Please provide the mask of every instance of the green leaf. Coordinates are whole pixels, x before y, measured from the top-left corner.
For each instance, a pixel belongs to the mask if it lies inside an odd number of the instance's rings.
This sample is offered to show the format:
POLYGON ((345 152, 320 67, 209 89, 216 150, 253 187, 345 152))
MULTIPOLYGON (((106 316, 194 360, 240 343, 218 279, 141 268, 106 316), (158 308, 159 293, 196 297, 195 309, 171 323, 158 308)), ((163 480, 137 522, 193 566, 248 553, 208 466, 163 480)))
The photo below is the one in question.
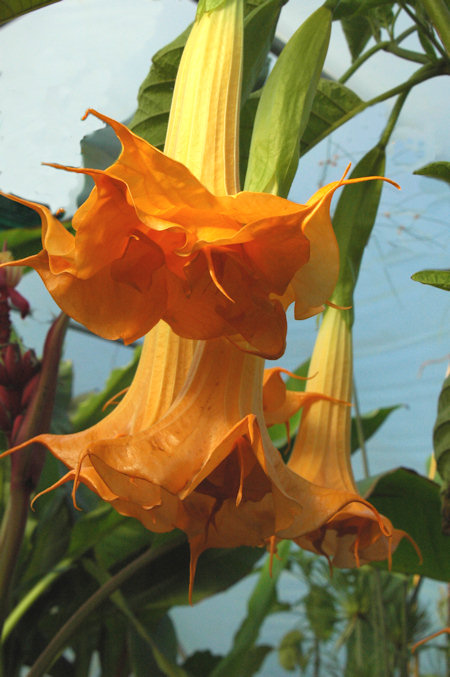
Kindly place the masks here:
POLYGON ((287 43, 276 63, 263 89, 255 120, 245 185, 245 189, 277 193, 286 197, 296 172, 299 158, 299 144, 308 121, 315 93, 327 51, 330 34, 332 11, 322 6, 305 21, 287 43))
POLYGON ((79 558, 89 550, 95 546, 99 547, 100 541, 112 531, 129 519, 119 514, 108 504, 102 503, 99 508, 82 514, 73 527, 70 536, 70 541, 67 553, 68 557, 74 560, 79 558))
POLYGON ((60 0, 0 0, 0 24, 5 23, 17 17, 29 12, 59 1, 60 0))
POLYGON ((437 464, 438 471, 443 480, 442 499, 442 528, 444 532, 450 536, 450 376, 446 376, 438 401, 438 413, 433 432, 434 452, 437 464))
POLYGON ((370 480, 372 484, 370 490, 365 496, 380 512, 390 519, 396 529, 404 529, 420 548, 423 560, 422 565, 413 547, 405 537, 401 542, 392 557, 392 571, 410 574, 417 574, 444 581, 450 581, 450 536, 442 533, 440 526, 440 490, 437 484, 411 470, 400 468, 370 480))
POLYGON ((442 289, 446 291, 450 291, 450 270, 422 270, 424 271, 419 271, 411 276, 413 280, 442 289))
POLYGON ((129 126, 131 130, 159 149, 163 148, 165 139, 170 108, 176 76, 182 53, 191 29, 191 25, 181 33, 176 39, 160 50, 153 56, 150 71, 140 87, 138 94, 138 107, 129 126))
POLYGON ((334 596, 325 587, 315 584, 310 584, 310 588, 303 600, 309 625, 316 638, 321 641, 327 641, 331 636, 338 618, 336 612, 334 596))
POLYGON ((135 349, 131 362, 123 368, 114 369, 110 374, 105 387, 101 393, 91 394, 84 398, 78 406, 76 411, 71 418, 74 431, 80 431, 92 426, 105 416, 104 406, 116 395, 128 387, 131 383, 138 364, 141 351, 140 347, 135 349))
POLYGON ((183 664, 183 667, 191 677, 204 677, 209 675, 222 658, 221 656, 212 654, 208 649, 203 651, 197 651, 188 657, 183 664))
POLYGON ((303 652, 302 647, 302 643, 304 639, 303 633, 299 629, 295 629, 285 634, 281 641, 278 650, 278 659, 279 663, 284 670, 294 672, 298 666, 302 671, 306 668, 309 661, 308 655, 303 652))
POLYGON ((226 0, 199 0, 198 4, 197 15, 198 20, 203 14, 208 12, 212 12, 218 9, 225 4, 226 0))
MULTIPOLYGON (((376 409, 361 416, 360 420, 362 428, 363 439, 366 441, 372 437, 382 425, 391 413, 403 406, 399 404, 388 407, 384 407, 376 409)), ((357 425, 355 418, 353 416, 351 427, 351 453, 357 451, 360 447, 357 425)))
POLYGON ((345 119, 347 115, 358 109, 363 103, 361 99, 351 90, 345 86, 337 82, 323 78, 321 78, 318 84, 307 126, 303 134, 300 144, 300 157, 306 153, 321 140, 327 136, 331 130, 340 125, 340 121, 345 119))
MULTIPOLYGON (((331 300, 338 305, 346 307, 353 306, 353 293, 357 280, 364 250, 374 225, 380 200, 383 182, 379 180, 371 180, 352 185, 344 186, 334 213, 333 224, 339 247, 341 263, 338 282, 331 300)), ((383 176, 385 165, 385 149, 377 145, 364 156, 358 163, 351 174, 350 178, 373 176, 383 176)), ((353 323, 353 310, 348 310, 349 323, 353 323)))
POLYGON ((421 175, 442 180, 450 184, 450 162, 444 161, 437 161, 426 165, 412 172, 417 175, 421 175))
POLYGON ((242 102, 246 102, 266 64, 266 60, 271 48, 280 11, 283 0, 267 0, 254 8, 246 15, 244 23, 244 50, 243 65, 242 88, 242 102))
POLYGON ((68 411, 72 396, 73 369, 71 361, 65 361, 60 363, 54 404, 53 409, 50 432, 54 434, 67 434, 72 432, 72 425, 68 415, 68 411))
POLYGON ((353 15, 353 16, 342 19, 341 23, 343 30, 350 52, 353 62, 360 55, 369 40, 372 36, 372 32, 370 22, 365 16, 353 15))
POLYGON ((448 483, 450 483, 450 375, 444 381, 438 402, 438 413, 433 432, 434 451, 436 459, 438 471, 442 478, 448 483))
POLYGON ((210 677, 246 677, 244 659, 257 640, 261 626, 276 601, 276 586, 280 575, 287 563, 291 544, 290 541, 283 541, 278 547, 278 557, 273 559, 273 565, 272 572, 270 572, 270 559, 267 558, 248 602, 248 613, 237 632, 230 652, 221 661, 212 672, 210 677))

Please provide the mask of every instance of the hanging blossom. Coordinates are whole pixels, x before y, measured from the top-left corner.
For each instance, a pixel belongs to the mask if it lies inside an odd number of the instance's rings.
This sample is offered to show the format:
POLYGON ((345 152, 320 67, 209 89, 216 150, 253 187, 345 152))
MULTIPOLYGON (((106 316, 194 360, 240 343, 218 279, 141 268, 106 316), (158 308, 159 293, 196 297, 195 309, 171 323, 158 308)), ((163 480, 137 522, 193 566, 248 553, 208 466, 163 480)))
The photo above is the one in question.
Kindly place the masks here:
MULTIPOLYGON (((131 341, 149 331, 133 383, 115 410, 93 427, 70 436, 41 435, 36 438, 67 466, 68 472, 54 487, 73 480, 74 503, 78 484, 84 483, 123 514, 135 517, 154 532, 184 529, 191 547, 190 593, 198 557, 206 548, 250 545, 274 548, 278 538, 309 539, 351 506, 361 506, 363 521, 370 515, 374 541, 384 537, 383 558, 397 540, 390 524, 349 485, 332 487, 302 475, 293 464, 286 465, 269 438, 264 415, 271 422, 287 413, 274 394, 274 378, 267 381, 263 408, 264 356, 277 357, 284 351, 286 327, 285 307, 293 301, 298 320, 321 311, 331 294, 338 276, 338 251, 328 212, 332 196, 340 185, 355 182, 343 179, 321 189, 303 206, 273 195, 239 192, 237 150, 243 27, 242 0, 225 0, 218 9, 198 16, 183 53, 175 88, 164 155, 107 116, 93 113, 112 126, 123 146, 119 159, 105 171, 65 168, 92 176, 96 185, 87 201, 73 217, 73 236, 43 207, 13 197, 41 214, 43 251, 16 264, 34 266, 60 307, 101 336, 131 341)), ((351 544, 353 554, 361 549, 362 539, 355 536, 351 544)))
POLYGON ((354 495, 354 500, 330 516, 319 528, 297 535, 288 530, 278 536, 291 537, 303 548, 327 557, 331 565, 342 567, 352 567, 372 561, 389 558, 401 539, 409 536, 404 531, 393 528, 390 521, 376 512, 369 503, 361 501, 354 479, 351 464, 350 438, 351 434, 351 411, 349 404, 352 398, 352 338, 350 324, 345 312, 336 308, 327 308, 319 330, 309 368, 309 377, 304 393, 288 392, 280 377, 276 387, 270 386, 271 401, 267 393, 266 398, 271 406, 271 422, 286 422, 299 407, 303 408, 300 426, 287 467, 303 479, 334 492, 342 492, 354 495), (278 407, 274 405, 276 392, 278 407))

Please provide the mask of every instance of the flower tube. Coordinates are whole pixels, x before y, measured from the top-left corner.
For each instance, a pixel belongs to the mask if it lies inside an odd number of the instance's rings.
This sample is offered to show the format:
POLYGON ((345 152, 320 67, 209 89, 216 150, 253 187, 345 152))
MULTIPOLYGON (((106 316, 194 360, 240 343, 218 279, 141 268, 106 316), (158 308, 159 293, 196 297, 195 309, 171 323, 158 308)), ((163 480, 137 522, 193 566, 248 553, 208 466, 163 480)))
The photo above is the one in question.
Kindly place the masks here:
POLYGON ((403 531, 395 529, 387 518, 379 515, 373 507, 361 501, 353 476, 350 454, 351 412, 349 404, 352 396, 352 339, 350 326, 345 317, 345 311, 329 307, 324 315, 316 341, 309 369, 312 378, 307 382, 301 422, 288 466, 296 474, 316 485, 335 491, 353 495, 355 500, 331 516, 319 529, 310 531, 294 539, 301 547, 326 556, 332 564, 341 567, 353 567, 371 561, 389 558, 401 538, 408 535, 403 531))

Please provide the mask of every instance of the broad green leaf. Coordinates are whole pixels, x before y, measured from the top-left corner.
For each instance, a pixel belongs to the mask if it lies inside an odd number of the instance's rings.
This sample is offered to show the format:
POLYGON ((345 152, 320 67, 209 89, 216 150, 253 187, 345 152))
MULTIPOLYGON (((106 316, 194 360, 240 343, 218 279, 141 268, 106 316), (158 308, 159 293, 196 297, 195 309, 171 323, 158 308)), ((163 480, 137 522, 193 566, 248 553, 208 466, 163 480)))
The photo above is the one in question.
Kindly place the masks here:
POLYGON ((442 529, 447 535, 450 540, 450 376, 446 377, 438 401, 438 413, 433 432, 434 452, 437 464, 438 471, 443 480, 442 497, 442 529))
POLYGON ((170 108, 176 76, 182 53, 191 29, 190 25, 185 31, 179 35, 176 39, 160 50, 153 56, 150 71, 139 88, 138 97, 138 107, 129 126, 132 131, 142 137, 157 148, 162 149, 164 145, 170 108))
POLYGON ((101 393, 97 393, 89 395, 82 400, 71 418, 74 431, 78 431, 83 430, 93 425, 103 418, 108 413, 108 409, 104 410, 105 405, 116 395, 120 393, 131 384, 139 359, 141 351, 139 346, 134 352, 131 362, 123 368, 114 369, 111 373, 104 389, 101 393))
POLYGON ((351 90, 345 86, 337 82, 323 78, 321 78, 318 84, 316 94, 315 94, 309 119, 305 130, 302 136, 300 144, 300 157, 306 153, 321 140, 327 136, 332 129, 339 125, 341 120, 345 120, 347 116, 352 114, 352 111, 358 110, 363 104, 362 100, 351 90))
POLYGON ((5 23, 21 15, 59 1, 60 0, 0 0, 0 24, 5 23))
POLYGON ((417 175, 421 175, 442 180, 450 184, 450 162, 444 161, 437 161, 426 165, 412 172, 417 175))
POLYGON ((101 540, 129 519, 121 515, 108 504, 102 503, 98 509, 88 512, 84 512, 72 528, 70 536, 70 541, 67 553, 68 557, 72 559, 78 559, 88 551, 95 546, 99 547, 101 540))
POLYGON ((242 102, 246 102, 265 65, 273 41, 275 30, 283 0, 269 0, 259 4, 246 15, 244 25, 244 50, 242 84, 242 102))
MULTIPOLYGON (((187 673, 165 654, 160 649, 155 640, 150 634, 145 626, 129 606, 127 598, 119 589, 111 594, 110 599, 131 623, 129 651, 134 677, 145 677, 150 673, 157 677, 161 674, 167 677, 188 677, 187 673), (153 662, 159 670, 158 675, 152 668, 153 662)), ((108 571, 101 566, 91 561, 87 560, 83 563, 87 571, 102 585, 112 578, 108 571)), ((171 621, 167 618, 167 622, 171 625, 171 621)))
MULTIPOLYGON (((362 428, 363 438, 366 441, 372 437, 382 425, 391 413, 404 405, 398 405, 387 407, 382 407, 362 415, 360 420, 362 428)), ((355 418, 352 418, 351 433, 351 453, 353 453, 359 449, 360 445, 355 418)))
POLYGON ((440 499, 440 489, 437 484, 411 470, 400 468, 371 480, 371 486, 365 496, 380 512, 390 519, 395 528, 402 529, 414 540, 420 549, 423 560, 422 565, 413 547, 404 537, 394 553, 392 560, 392 571, 410 574, 417 574, 444 581, 450 581, 450 536, 441 532, 440 499))
POLYGON ((446 291, 450 291, 450 270, 422 270, 424 271, 419 271, 411 276, 413 280, 442 289, 446 291))
POLYGON ((138 520, 132 518, 120 516, 121 520, 117 520, 115 528, 111 529, 95 546, 95 555, 105 568, 109 569, 117 565, 149 545, 152 541, 153 534, 146 529, 138 520))
POLYGON ((114 675, 121 658, 126 648, 126 637, 127 621, 122 615, 116 614, 110 614, 103 620, 98 650, 101 669, 101 675, 114 675))
POLYGON ((439 473, 446 483, 450 483, 450 375, 444 381, 438 402, 438 413, 433 432, 434 451, 439 473))
POLYGON ((350 52, 353 62, 359 56, 372 36, 372 31, 370 23, 366 16, 355 15, 342 19, 341 23, 343 30, 350 52))
POLYGON ((255 120, 245 185, 245 189, 277 193, 282 196, 286 196, 296 172, 299 158, 299 144, 308 121, 314 96, 328 47, 331 27, 332 11, 322 6, 305 21, 287 43, 276 63, 262 91, 255 120))
MULTIPOLYGON (((138 573, 124 587, 133 608, 144 607, 154 610, 165 611, 175 605, 188 605, 188 585, 190 556, 188 544, 183 542, 147 569, 138 573)), ((255 564, 265 552, 261 548, 240 547, 231 549, 211 549, 203 553, 199 559, 193 589, 193 603, 197 602, 229 587, 251 572, 255 564)), ((179 532, 161 535, 167 540, 179 538, 179 532)), ((156 545, 159 541, 152 541, 156 545)))
POLYGON ((174 626, 168 615, 164 615, 155 627, 154 621, 145 622, 145 618, 139 617, 140 628, 144 628, 145 636, 132 626, 128 630, 128 643, 130 659, 130 666, 133 671, 133 677, 161 677, 165 675, 169 677, 182 676, 189 677, 184 667, 176 666, 177 652, 177 640, 174 626))
POLYGON ((247 654, 254 646, 259 634, 262 624, 276 601, 276 584, 287 563, 291 544, 290 541, 285 541, 278 545, 278 556, 273 558, 272 566, 272 572, 270 572, 270 559, 267 558, 248 602, 248 613, 237 632, 231 649, 227 656, 222 659, 212 672, 210 677, 246 677, 245 666, 243 662, 247 654))
MULTIPOLYGON (((340 269, 338 282, 331 300, 338 305, 346 307, 353 306, 353 293, 357 280, 364 249, 367 243, 374 225, 380 200, 383 182, 379 180, 371 180, 352 185, 344 186, 337 204, 333 219, 333 225, 339 246, 340 256, 340 269)), ((373 176, 383 176, 385 165, 385 149, 379 146, 375 146, 360 160, 351 174, 350 178, 373 176)), ((353 323, 353 310, 348 310, 349 323, 353 323)))

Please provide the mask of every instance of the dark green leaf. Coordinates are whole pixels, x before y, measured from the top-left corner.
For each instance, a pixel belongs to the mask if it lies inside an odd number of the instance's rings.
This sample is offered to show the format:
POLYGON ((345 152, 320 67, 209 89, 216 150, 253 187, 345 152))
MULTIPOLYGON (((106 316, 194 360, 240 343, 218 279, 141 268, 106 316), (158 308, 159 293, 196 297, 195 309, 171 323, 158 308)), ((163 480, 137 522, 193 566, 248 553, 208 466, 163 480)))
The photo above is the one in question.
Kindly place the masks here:
POLYGON ((218 663, 222 660, 221 656, 212 654, 208 649, 204 651, 197 651, 187 658, 183 665, 183 669, 192 677, 204 677, 210 674, 218 663))
POLYGON ((340 20, 343 18, 357 14, 367 15, 371 9, 381 7, 385 5, 392 7, 393 3, 392 0, 341 0, 334 12, 333 18, 336 20, 340 20))
POLYGON ((90 512, 83 513, 72 529, 70 536, 70 542, 68 550, 68 556, 73 559, 77 559, 83 555, 89 550, 95 546, 100 547, 101 540, 124 523, 131 520, 120 515, 108 504, 102 503, 100 507, 90 512))
POLYGON ((421 175, 442 180, 446 182, 446 183, 450 183, 450 162, 444 161, 437 161, 426 165, 421 168, 414 171, 414 174, 421 175))
POLYGON ((59 1, 60 0, 0 0, 0 24, 2 24, 21 15, 59 1))
POLYGON ((261 3, 246 15, 244 26, 244 52, 242 86, 242 101, 245 102, 252 91, 264 67, 273 41, 275 30, 283 0, 267 0, 261 3))
POLYGON ((114 566, 137 553, 145 547, 150 545, 152 534, 136 519, 119 516, 122 519, 116 521, 116 526, 108 531, 95 547, 95 554, 104 567, 109 569, 114 566))
MULTIPOLYGON (((133 609, 137 604, 140 608, 144 606, 150 609, 165 611, 175 605, 183 605, 188 604, 188 587, 190 555, 188 544, 184 543, 156 562, 147 570, 140 572, 130 581, 126 585, 127 599, 133 598, 133 609)), ((251 572, 255 563, 260 559, 264 552, 261 548, 240 547, 232 549, 212 549, 205 552, 199 559, 193 589, 193 602, 197 602, 229 587, 251 572)), ((179 532, 161 535, 167 540, 174 538, 179 538, 179 532)))
MULTIPOLYGON (((353 293, 357 280, 364 250, 374 226, 382 190, 383 182, 379 180, 371 180, 352 185, 348 185, 343 188, 333 218, 333 224, 339 247, 341 263, 338 282, 332 297, 333 302, 344 307, 353 306, 353 293)), ((376 146, 360 160, 351 174, 350 178, 373 176, 384 176, 385 154, 384 148, 376 146)), ((353 311, 349 310, 349 321, 353 322, 353 311)))
POLYGON ((450 375, 444 381, 438 402, 438 413, 433 432, 434 451, 439 473, 446 483, 450 483, 450 375))
POLYGON ((434 452, 437 464, 437 468, 443 481, 442 496, 442 528, 444 532, 450 536, 450 376, 446 376, 438 401, 438 413, 433 432, 434 452))
POLYGON ((267 558, 248 602, 248 613, 237 632, 235 636, 232 648, 228 655, 224 657, 212 672, 210 677, 246 677, 245 666, 243 662, 247 654, 255 644, 262 624, 272 608, 276 600, 276 587, 279 576, 287 564, 291 541, 285 541, 278 545, 278 557, 273 559, 273 565, 272 572, 270 572, 270 560, 267 558))
MULTIPOLYGON (((391 413, 404 405, 395 405, 388 407, 382 407, 362 415, 360 420, 362 428, 363 439, 366 441, 374 435, 391 413)), ((351 435, 351 453, 353 453, 359 449, 360 445, 356 422, 355 418, 352 418, 351 435)))
POLYGON ((437 287, 446 291, 450 291, 450 270, 422 270, 424 271, 419 271, 411 276, 412 279, 421 283, 437 287))
POLYGON ((353 62, 360 55, 369 40, 372 36, 372 31, 370 22, 365 16, 357 15, 356 14, 342 19, 341 23, 344 33, 350 52, 353 62))
POLYGON ((316 93, 313 102, 310 116, 300 144, 300 156, 304 155, 321 140, 327 136, 332 128, 339 125, 339 121, 343 119, 361 106, 362 101, 353 91, 341 84, 321 77, 319 81, 316 93))
POLYGON ((140 87, 138 95, 138 107, 129 126, 131 130, 158 148, 162 149, 164 145, 170 108, 176 76, 182 53, 191 29, 191 25, 174 40, 154 55, 149 73, 140 87))
POLYGON ((73 370, 71 361, 65 361, 60 363, 58 378, 54 404, 50 431, 54 434, 66 434, 72 432, 72 425, 68 415, 68 411, 72 395, 73 370))
POLYGON ((139 359, 141 351, 140 346, 134 351, 133 358, 129 364, 122 368, 114 369, 111 373, 104 389, 101 393, 89 395, 82 400, 75 413, 71 416, 73 428, 76 431, 83 430, 93 425, 103 418, 106 414, 104 407, 112 398, 130 385, 134 375, 139 359))
POLYGON ((370 490, 365 496, 381 513, 388 517, 396 528, 405 530, 419 547, 423 558, 421 565, 413 547, 404 537, 393 555, 392 571, 410 574, 417 574, 444 581, 450 580, 450 536, 441 533, 440 500, 440 490, 437 484, 411 470, 400 468, 370 480, 372 484, 370 490))
POLYGON ((272 192, 286 197, 296 172, 299 158, 299 144, 308 121, 315 93, 327 51, 330 34, 332 12, 328 9, 322 6, 305 21, 287 43, 276 63, 262 91, 255 120, 245 185, 246 190, 272 192))

